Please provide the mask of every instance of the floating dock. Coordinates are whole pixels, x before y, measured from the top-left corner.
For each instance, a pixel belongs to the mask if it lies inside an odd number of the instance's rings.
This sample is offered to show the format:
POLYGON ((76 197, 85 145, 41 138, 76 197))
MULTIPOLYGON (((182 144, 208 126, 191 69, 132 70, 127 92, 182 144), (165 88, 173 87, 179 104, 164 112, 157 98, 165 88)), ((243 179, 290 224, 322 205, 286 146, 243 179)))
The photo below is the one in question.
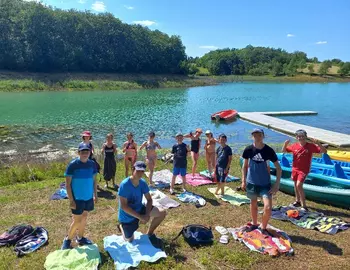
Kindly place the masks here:
POLYGON ((309 111, 282 111, 280 112, 245 112, 239 113, 239 117, 243 120, 259 125, 264 126, 268 128, 285 134, 294 136, 296 130, 301 129, 307 130, 308 137, 330 145, 336 147, 341 148, 345 148, 350 147, 350 135, 345 134, 305 125, 296 123, 282 119, 277 118, 272 116, 285 116, 308 115, 317 115, 317 112, 309 111))

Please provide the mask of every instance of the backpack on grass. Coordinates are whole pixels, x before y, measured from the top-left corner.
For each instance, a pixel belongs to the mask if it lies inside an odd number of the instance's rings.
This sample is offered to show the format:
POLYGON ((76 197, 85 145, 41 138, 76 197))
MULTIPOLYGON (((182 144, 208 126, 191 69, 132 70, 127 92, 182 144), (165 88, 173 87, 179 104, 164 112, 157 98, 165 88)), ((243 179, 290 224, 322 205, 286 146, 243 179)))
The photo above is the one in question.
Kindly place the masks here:
POLYGON ((173 239, 173 241, 177 239, 182 233, 183 236, 185 241, 191 246, 211 245, 213 242, 213 235, 211 227, 209 228, 202 225, 196 224, 192 224, 184 227, 183 228, 176 238, 173 239))
POLYGON ((42 246, 48 243, 48 233, 46 229, 42 227, 36 227, 32 233, 24 237, 17 242, 15 246, 14 251, 16 252, 17 256, 21 256, 32 252, 38 249, 42 246))
POLYGON ((12 245, 16 244, 19 240, 26 236, 30 234, 34 231, 33 227, 29 225, 25 225, 21 224, 22 225, 16 225, 11 228, 7 231, 0 235, 0 247, 3 246, 12 245))

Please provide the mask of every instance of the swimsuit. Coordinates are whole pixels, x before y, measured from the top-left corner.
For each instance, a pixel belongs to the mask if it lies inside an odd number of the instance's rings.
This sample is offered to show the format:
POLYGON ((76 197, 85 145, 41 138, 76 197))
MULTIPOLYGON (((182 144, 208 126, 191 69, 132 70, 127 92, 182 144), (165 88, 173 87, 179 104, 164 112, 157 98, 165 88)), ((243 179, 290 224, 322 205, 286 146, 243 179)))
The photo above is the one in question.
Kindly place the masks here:
POLYGON ((199 151, 199 145, 200 141, 199 139, 197 140, 191 140, 191 151, 195 153, 198 153, 199 151))
POLYGON ((136 157, 136 150, 134 146, 130 146, 134 144, 134 140, 133 139, 130 143, 129 141, 126 147, 125 159, 129 160, 131 163, 136 157), (127 156, 127 153, 132 153, 132 156, 127 156))
MULTIPOLYGON (((146 147, 146 149, 147 151, 152 150, 156 150, 157 146, 156 143, 152 142, 152 143, 147 142, 146 147)), ((157 158, 156 154, 155 156, 147 156, 148 161, 154 162, 157 158)))

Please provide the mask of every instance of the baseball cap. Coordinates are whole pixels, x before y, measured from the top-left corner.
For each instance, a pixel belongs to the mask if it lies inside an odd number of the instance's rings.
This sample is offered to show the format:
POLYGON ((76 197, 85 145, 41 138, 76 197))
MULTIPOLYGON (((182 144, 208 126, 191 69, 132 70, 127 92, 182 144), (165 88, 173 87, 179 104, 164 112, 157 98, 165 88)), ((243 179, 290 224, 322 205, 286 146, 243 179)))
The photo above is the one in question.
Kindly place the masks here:
POLYGON ((182 136, 184 135, 180 132, 179 131, 176 135, 176 137, 182 136))
POLYGON ((146 169, 146 164, 142 161, 138 161, 134 163, 134 169, 137 171, 145 171, 146 169))
POLYGON ((263 129, 259 128, 255 128, 251 133, 252 134, 256 133, 260 133, 264 134, 264 133, 263 129))
POLYGON ((90 145, 85 143, 80 143, 78 149, 78 151, 88 150, 92 150, 90 148, 90 145))
POLYGON ((212 132, 210 130, 206 130, 205 134, 211 134, 212 132))

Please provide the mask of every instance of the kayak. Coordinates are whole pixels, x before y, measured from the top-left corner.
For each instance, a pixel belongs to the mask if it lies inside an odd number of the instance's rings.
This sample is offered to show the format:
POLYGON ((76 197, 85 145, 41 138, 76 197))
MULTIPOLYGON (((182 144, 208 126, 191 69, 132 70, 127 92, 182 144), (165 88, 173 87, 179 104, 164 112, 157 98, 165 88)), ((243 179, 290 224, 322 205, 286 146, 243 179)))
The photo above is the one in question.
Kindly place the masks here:
MULTIPOLYGON (((331 205, 345 208, 350 209, 350 189, 340 189, 324 186, 313 185, 310 181, 306 180, 303 186, 306 198, 306 199, 315 201, 320 202, 331 205)), ((294 195, 294 183, 291 179, 281 178, 279 190, 286 193, 294 195)), ((276 182, 276 176, 271 175, 271 182, 274 183, 276 182)))
MULTIPOLYGON (((317 157, 313 157, 312 160, 311 168, 323 168, 332 169, 334 168, 334 164, 339 164, 342 168, 346 174, 350 175, 350 162, 339 161, 331 159, 328 154, 322 154, 322 158, 317 157)), ((283 155, 290 163, 292 163, 293 159, 293 155, 291 154, 277 153, 277 156, 279 160, 281 160, 283 155)))
POLYGON ((350 162, 350 152, 344 151, 335 151, 337 150, 333 151, 331 150, 326 152, 328 153, 328 154, 332 159, 342 161, 350 162))
POLYGON ((230 110, 225 110, 217 112, 211 115, 211 119, 214 120, 221 120, 226 121, 235 119, 237 117, 238 113, 236 110, 232 110, 232 109, 230 110))
MULTIPOLYGON (((345 173, 342 169, 339 164, 335 164, 332 169, 322 168, 321 167, 317 168, 313 168, 307 176, 307 179, 315 184, 324 186, 328 186, 338 188, 346 188, 350 189, 350 175, 345 174, 345 173)), ((291 177, 292 167, 286 157, 282 156, 280 163, 282 171, 282 177, 289 178, 291 177)), ((272 172, 274 172, 275 168, 274 164, 270 161, 270 167, 272 172)))

